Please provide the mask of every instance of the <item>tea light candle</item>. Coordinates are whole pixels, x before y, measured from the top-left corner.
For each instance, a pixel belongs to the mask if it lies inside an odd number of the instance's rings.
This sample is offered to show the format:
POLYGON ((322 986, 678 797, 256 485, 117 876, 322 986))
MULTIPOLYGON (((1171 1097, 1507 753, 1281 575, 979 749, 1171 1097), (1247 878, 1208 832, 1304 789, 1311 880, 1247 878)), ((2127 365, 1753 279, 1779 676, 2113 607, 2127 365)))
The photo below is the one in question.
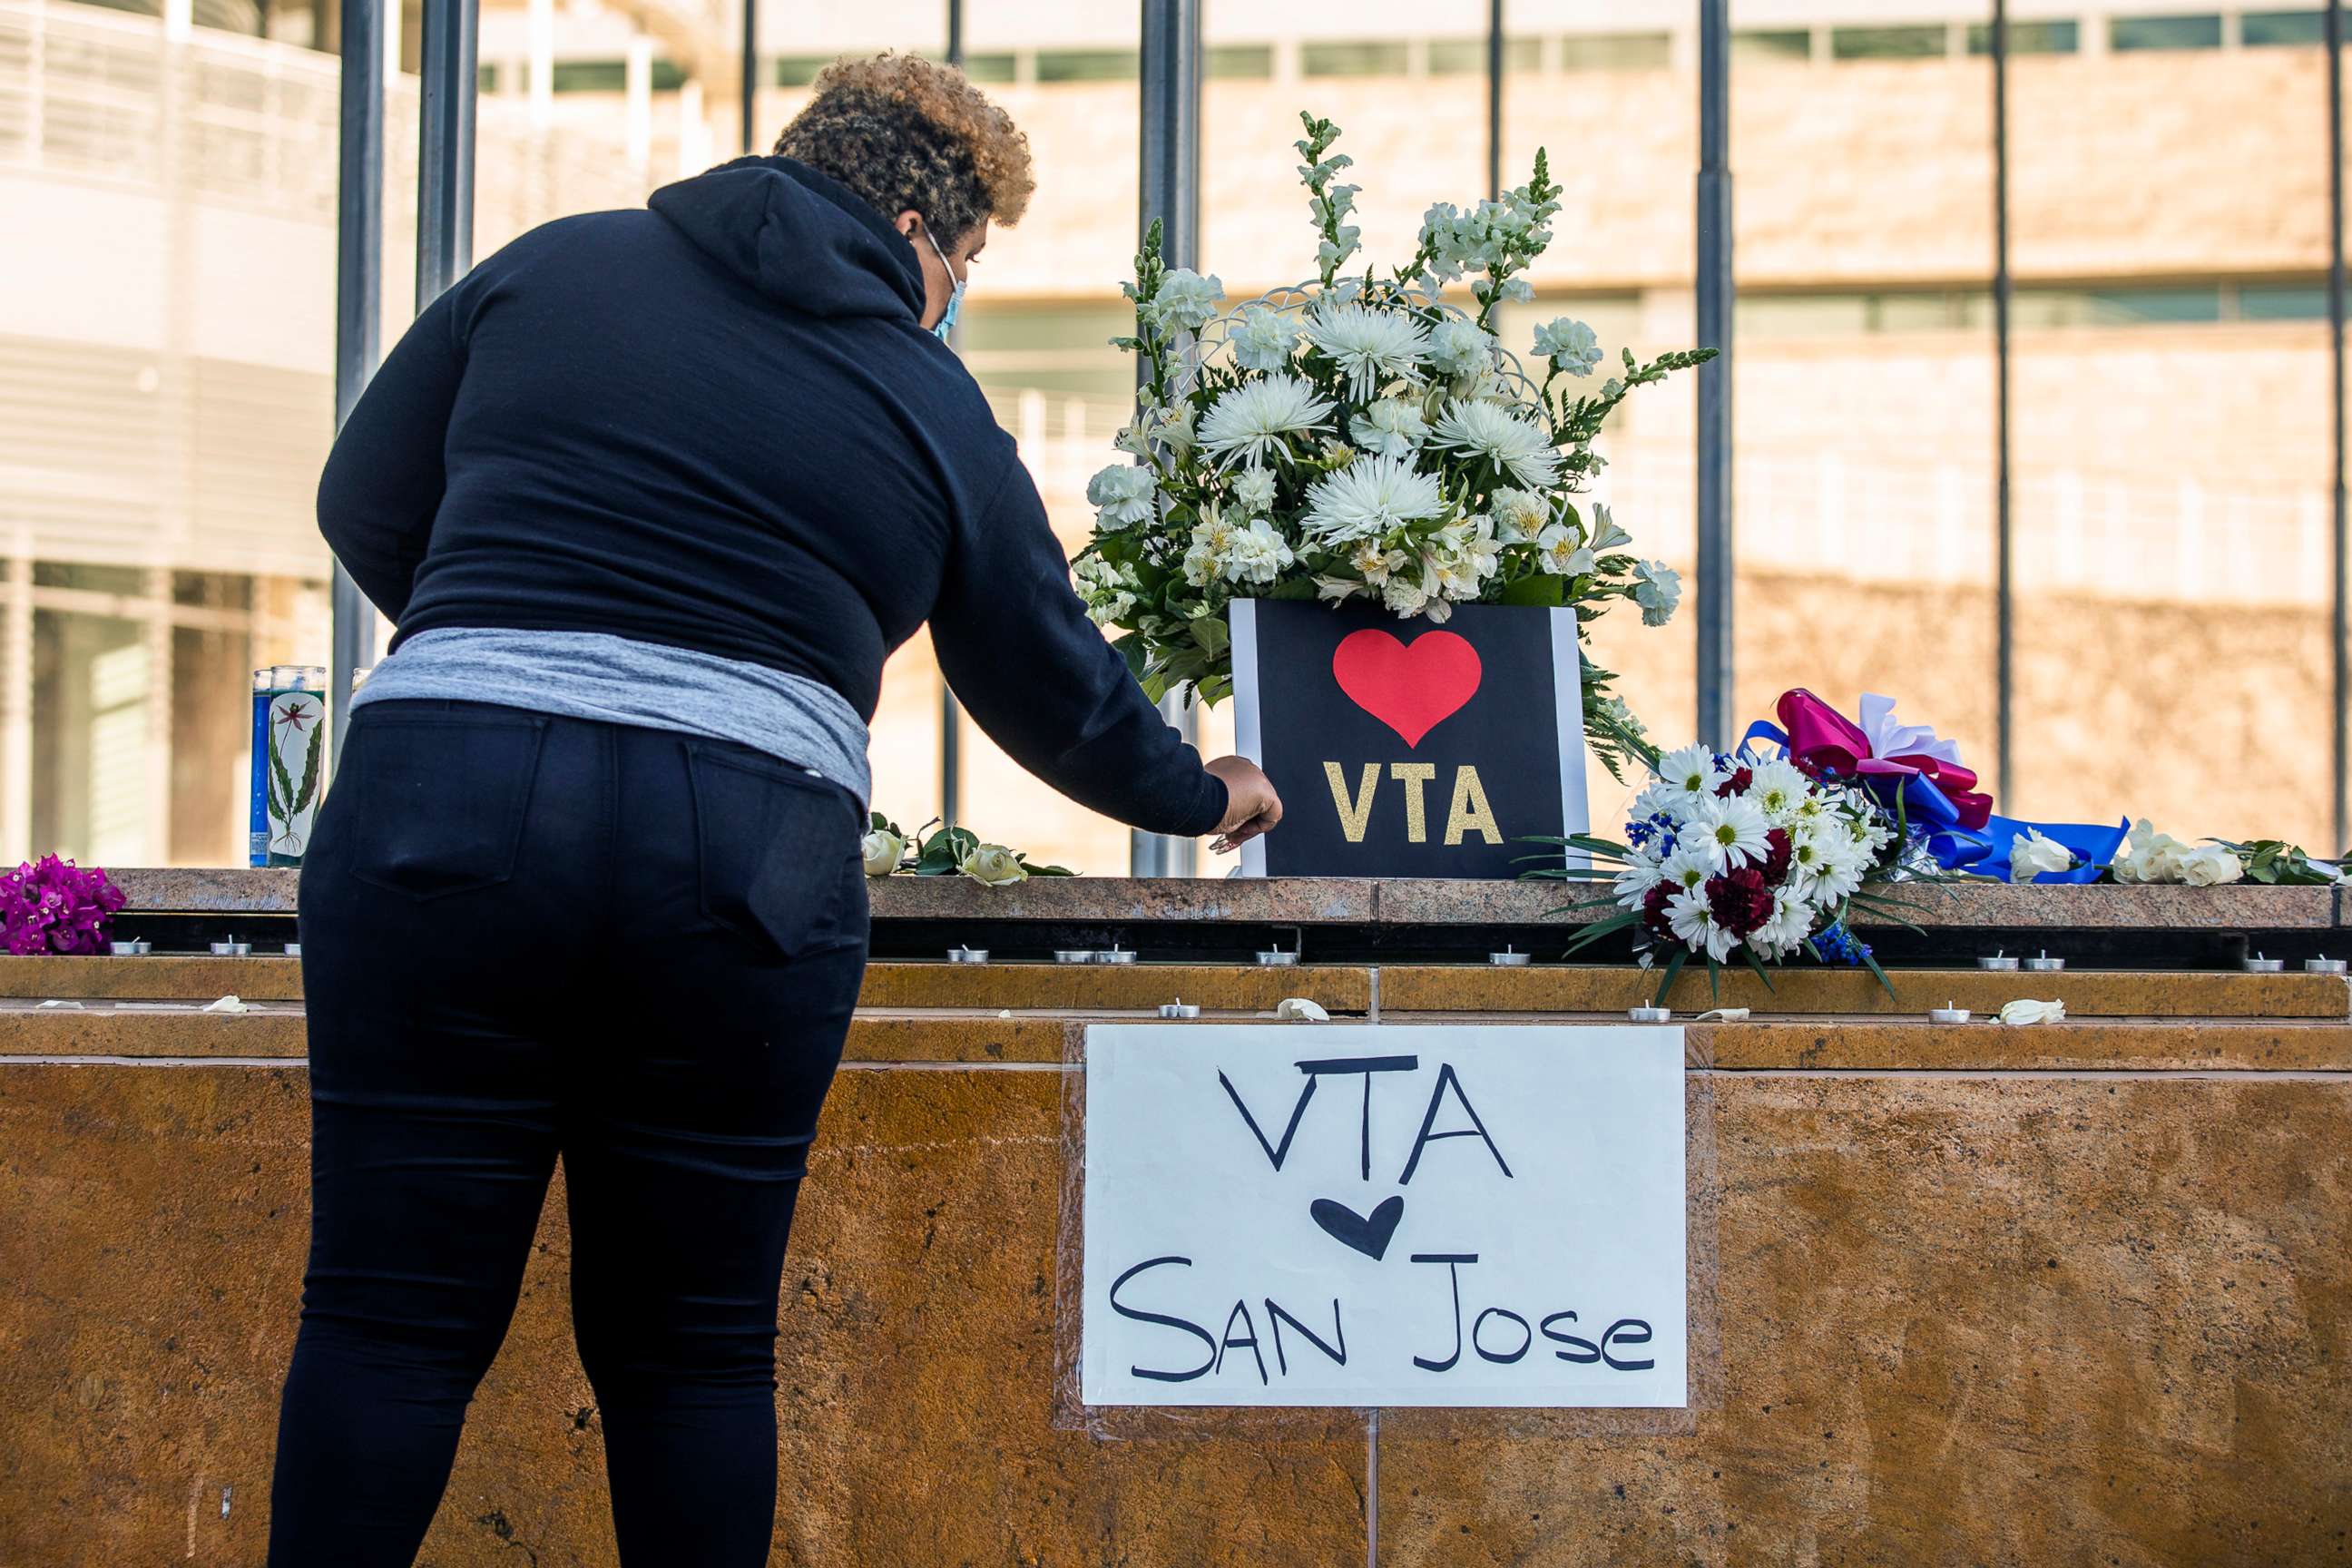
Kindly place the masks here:
POLYGON ((1930 1009, 1928 1016, 1932 1024, 1938 1025, 1965 1025, 1970 1021, 1971 1010, 1959 1008, 1948 1004, 1946 1007, 1930 1009))
POLYGON ((1054 950, 1053 956, 1054 962, 1059 964, 1087 964, 1095 961, 1094 950, 1081 949, 1054 950))
POLYGON ((1299 956, 1297 952, 1276 949, 1257 952, 1255 955, 1256 962, 1260 966, 1277 967, 1296 966, 1299 956))
POLYGON ((1201 1010, 1199 1005, 1184 1004, 1178 1000, 1160 1005, 1159 1016, 1165 1019, 1197 1019, 1201 1010))
POLYGON ((988 963, 990 958, 989 950, 961 946, 949 949, 946 957, 950 963, 966 964, 981 964, 988 963))
POLYGON ((214 942, 209 944, 211 953, 219 956, 244 956, 251 954, 251 943, 247 942, 239 942, 233 939, 214 942))
POLYGON ((2347 962, 2344 959, 2321 956, 2306 960, 2303 968, 2308 973, 2336 974, 2340 975, 2347 973, 2347 962))
POLYGON ((142 955, 152 953, 152 942, 144 940, 113 941, 110 942, 110 951, 113 955, 123 956, 142 955))
POLYGON ((2035 957, 2024 960, 2022 966, 2026 971, 2045 972, 2063 971, 2067 965, 2064 958, 2053 958, 2048 955, 2045 951, 2035 957))
POLYGON ((302 947, 299 942, 284 942, 284 954, 289 957, 299 958, 302 954, 302 947))
POLYGON ((2259 952, 2242 961, 2242 965, 2245 972, 2276 973, 2284 971, 2284 963, 2283 959, 2266 957, 2259 952))
POLYGON ((2017 971, 2020 966, 2020 960, 2012 955, 2006 955, 1998 952, 1993 955, 1979 957, 1978 966, 1981 969, 1990 971, 2017 971))
POLYGON ((1631 1022, 1643 1024, 1660 1024, 1671 1021, 1671 1009, 1659 1006, 1646 1005, 1638 1005, 1629 1009, 1628 1014, 1631 1022))
POLYGON ((1530 963, 1531 955, 1517 952, 1514 947, 1507 945, 1505 951, 1489 953, 1490 963, 1495 966, 1514 967, 1527 966, 1530 963))
POLYGON ((1092 956, 1092 962, 1102 964, 1130 965, 1136 962, 1137 955, 1133 950, 1126 950, 1115 944, 1113 948, 1107 950, 1097 950, 1092 956))

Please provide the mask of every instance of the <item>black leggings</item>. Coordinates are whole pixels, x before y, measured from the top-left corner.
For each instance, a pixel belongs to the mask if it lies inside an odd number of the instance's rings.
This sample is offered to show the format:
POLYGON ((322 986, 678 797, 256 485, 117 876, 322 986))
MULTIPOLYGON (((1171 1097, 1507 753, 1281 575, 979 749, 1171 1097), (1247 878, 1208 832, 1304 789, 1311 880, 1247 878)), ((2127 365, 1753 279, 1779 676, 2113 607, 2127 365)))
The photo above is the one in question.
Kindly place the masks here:
POLYGON ((555 1160, 565 1163, 574 1333, 602 1418, 620 1557, 631 1568, 746 1568, 767 1562, 775 1495, 774 1345, 781 1268, 798 1184, 861 982, 867 928, 857 805, 845 791, 748 748, 470 703, 388 702, 359 710, 302 875, 300 907, 313 1103, 312 1236, 299 1335, 284 1393, 272 1500, 270 1568, 404 1568, 414 1560, 447 1479, 467 1404, 504 1337, 555 1160))

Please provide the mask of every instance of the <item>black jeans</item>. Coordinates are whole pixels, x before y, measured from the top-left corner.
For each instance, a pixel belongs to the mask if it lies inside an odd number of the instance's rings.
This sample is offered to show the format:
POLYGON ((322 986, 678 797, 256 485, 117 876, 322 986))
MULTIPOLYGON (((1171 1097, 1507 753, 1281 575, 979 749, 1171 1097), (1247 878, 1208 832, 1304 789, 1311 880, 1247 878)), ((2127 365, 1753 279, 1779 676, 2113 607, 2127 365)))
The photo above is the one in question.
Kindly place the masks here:
POLYGON ((556 1157, 565 1164, 574 1335, 602 1418, 620 1557, 632 1568, 746 1568, 767 1562, 775 1498, 774 1348, 780 1274, 796 1191, 860 985, 867 932, 858 805, 845 791, 748 748, 469 703, 388 702, 359 710, 302 874, 300 906, 313 1104, 312 1235, 300 1330, 283 1397, 272 1500, 271 1568, 406 1568, 446 1486, 467 1405, 505 1334, 556 1157))

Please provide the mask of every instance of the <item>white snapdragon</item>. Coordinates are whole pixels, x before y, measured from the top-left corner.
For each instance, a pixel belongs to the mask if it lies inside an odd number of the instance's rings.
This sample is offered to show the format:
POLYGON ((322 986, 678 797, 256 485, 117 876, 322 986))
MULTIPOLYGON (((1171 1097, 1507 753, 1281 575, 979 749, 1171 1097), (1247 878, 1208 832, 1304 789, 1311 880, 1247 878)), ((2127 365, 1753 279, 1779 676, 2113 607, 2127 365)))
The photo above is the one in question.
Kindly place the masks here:
POLYGON ((1295 319, 1262 306, 1245 306, 1227 335, 1235 362, 1244 369, 1262 373, 1287 369, 1300 335, 1295 319))
POLYGON ((1430 428, 1418 400, 1391 397, 1371 403, 1350 422, 1349 432, 1358 447, 1364 451, 1393 458, 1407 458, 1426 440, 1430 428))
POLYGON ((1118 621, 1133 610, 1136 601, 1132 589, 1135 584, 1120 569, 1097 556, 1088 556, 1076 563, 1074 572, 1080 594, 1087 605, 1089 616, 1097 626, 1107 626, 1118 621))
POLYGON ((1602 357, 1597 335, 1589 324, 1568 317, 1561 317, 1534 329, 1534 353, 1546 359, 1557 369, 1580 377, 1588 376, 1602 357))
POLYGON ((1097 523, 1108 531, 1127 528, 1150 517, 1153 508, 1157 479, 1151 468, 1131 464, 1113 464, 1096 473, 1087 484, 1087 501, 1097 509, 1097 523))
POLYGON ((1634 601, 1642 609, 1643 625, 1659 627, 1669 622, 1679 602, 1682 590, 1678 574, 1657 561, 1640 563, 1636 569, 1636 584, 1633 595, 1634 601))
POLYGON ((1221 280, 1214 275, 1203 276, 1187 268, 1171 268, 1162 278, 1150 307, 1154 318, 1165 329, 1196 331, 1214 317, 1224 294, 1221 280))

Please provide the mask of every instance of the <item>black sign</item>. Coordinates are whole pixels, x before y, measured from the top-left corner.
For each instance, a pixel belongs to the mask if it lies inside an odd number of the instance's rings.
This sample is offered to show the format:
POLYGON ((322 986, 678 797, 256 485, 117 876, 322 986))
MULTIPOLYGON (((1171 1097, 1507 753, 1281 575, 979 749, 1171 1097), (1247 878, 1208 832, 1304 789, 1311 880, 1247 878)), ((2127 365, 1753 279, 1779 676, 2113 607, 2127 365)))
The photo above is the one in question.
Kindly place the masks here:
POLYGON ((1281 793, 1286 811, 1281 827, 1244 850, 1250 874, 1513 878, 1531 847, 1517 840, 1584 828, 1580 688, 1560 689, 1578 668, 1570 613, 1530 606, 1461 605, 1443 626, 1399 618, 1375 606, 1238 600, 1231 606, 1239 749, 1260 763, 1281 793))

